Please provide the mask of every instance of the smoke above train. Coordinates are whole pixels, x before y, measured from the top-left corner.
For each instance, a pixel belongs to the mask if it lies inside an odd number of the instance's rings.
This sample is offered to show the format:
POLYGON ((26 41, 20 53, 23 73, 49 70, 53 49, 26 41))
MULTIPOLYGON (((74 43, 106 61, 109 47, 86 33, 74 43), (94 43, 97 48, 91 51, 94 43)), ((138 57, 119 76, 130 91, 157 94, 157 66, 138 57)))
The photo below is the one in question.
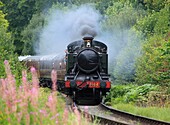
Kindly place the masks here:
POLYGON ((98 11, 91 6, 87 5, 84 5, 82 6, 70 9, 68 11, 56 10, 53 11, 52 16, 51 14, 49 18, 48 16, 48 24, 42 31, 40 35, 40 41, 38 45, 39 46, 35 46, 36 52, 41 55, 55 53, 59 53, 63 52, 70 41, 74 41, 79 39, 88 34, 94 37, 95 37, 99 34, 100 30, 100 22, 101 16, 98 11))

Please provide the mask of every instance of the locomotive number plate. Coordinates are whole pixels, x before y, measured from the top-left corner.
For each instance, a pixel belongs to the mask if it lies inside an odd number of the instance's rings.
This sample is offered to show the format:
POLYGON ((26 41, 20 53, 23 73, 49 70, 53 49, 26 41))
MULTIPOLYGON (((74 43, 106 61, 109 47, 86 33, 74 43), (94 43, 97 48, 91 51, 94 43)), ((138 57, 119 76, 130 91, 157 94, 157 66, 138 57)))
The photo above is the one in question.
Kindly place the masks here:
POLYGON ((89 88, 99 88, 100 86, 100 82, 96 81, 89 81, 87 82, 89 86, 89 88))

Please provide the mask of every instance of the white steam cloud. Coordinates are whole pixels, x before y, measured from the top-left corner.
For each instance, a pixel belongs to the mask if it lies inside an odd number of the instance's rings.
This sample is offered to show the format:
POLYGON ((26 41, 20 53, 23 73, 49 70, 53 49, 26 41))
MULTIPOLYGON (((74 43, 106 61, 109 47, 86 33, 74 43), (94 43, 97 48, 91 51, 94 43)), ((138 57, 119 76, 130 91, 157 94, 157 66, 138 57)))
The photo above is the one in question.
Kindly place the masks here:
MULTIPOLYGON (((109 61, 112 66, 110 66, 114 69, 109 68, 110 72, 116 76, 118 77, 121 76, 129 77, 130 74, 133 74, 134 70, 135 59, 140 55, 141 46, 139 42, 140 40, 141 39, 136 36, 135 32, 128 30, 130 29, 123 28, 119 29, 113 27, 111 31, 104 31, 102 30, 101 21, 102 17, 100 13, 95 9, 91 6, 87 5, 83 5, 78 8, 73 8, 66 11, 58 10, 53 11, 52 15, 49 16, 48 25, 45 27, 40 35, 40 41, 38 46, 36 50, 37 54, 41 55, 54 54, 59 54, 63 56, 65 55, 64 51, 69 43, 73 42, 73 41, 82 39, 83 36, 87 34, 94 36, 96 40, 98 40, 104 42, 108 47, 109 61)), ((127 78, 122 78, 125 79, 127 78)))
POLYGON ((65 51, 67 45, 75 40, 83 39, 82 38, 83 36, 87 34, 91 35, 95 37, 100 31, 100 25, 99 27, 101 16, 96 9, 95 11, 95 9, 93 7, 86 5, 82 6, 78 7, 80 8, 71 8, 73 9, 67 11, 55 10, 53 14, 50 17, 52 18, 49 18, 48 24, 43 30, 40 36, 40 40, 38 48, 36 50, 37 54, 43 55, 46 54, 50 54, 63 53, 64 55, 64 49, 65 51))

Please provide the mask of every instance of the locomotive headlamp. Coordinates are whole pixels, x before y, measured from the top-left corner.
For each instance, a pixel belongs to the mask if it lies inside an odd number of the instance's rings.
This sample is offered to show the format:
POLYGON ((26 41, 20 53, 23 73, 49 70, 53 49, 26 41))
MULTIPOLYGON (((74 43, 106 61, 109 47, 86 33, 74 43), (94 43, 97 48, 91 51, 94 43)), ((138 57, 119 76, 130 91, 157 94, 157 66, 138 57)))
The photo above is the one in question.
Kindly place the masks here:
POLYGON ((87 42, 86 47, 91 47, 91 42, 87 42))
POLYGON ((60 66, 60 70, 62 66, 62 65, 61 61, 59 64, 60 66))
POLYGON ((69 47, 68 50, 68 52, 72 52, 72 47, 69 47))
POLYGON ((92 45, 92 41, 90 40, 84 40, 84 46, 87 47, 91 47, 92 45))
POLYGON ((86 80, 90 80, 90 77, 88 76, 86 76, 86 80))
POLYGON ((84 46, 87 47, 91 47, 92 46, 92 42, 93 38, 92 36, 87 36, 83 37, 84 42, 84 46))
POLYGON ((106 82, 102 81, 100 83, 100 87, 102 88, 106 88, 106 82))
POLYGON ((76 82, 73 80, 71 80, 70 83, 71 88, 76 88, 76 82))

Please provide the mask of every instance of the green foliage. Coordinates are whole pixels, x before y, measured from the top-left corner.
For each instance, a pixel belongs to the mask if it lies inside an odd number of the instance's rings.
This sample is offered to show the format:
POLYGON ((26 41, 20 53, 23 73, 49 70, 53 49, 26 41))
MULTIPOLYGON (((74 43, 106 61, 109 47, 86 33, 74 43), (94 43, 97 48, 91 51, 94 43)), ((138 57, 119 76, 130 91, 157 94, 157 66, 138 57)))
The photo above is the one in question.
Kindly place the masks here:
POLYGON ((157 11, 158 12, 163 8, 164 8, 165 5, 168 4, 169 1, 167 0, 144 0, 144 3, 147 8, 149 12, 157 11))
MULTIPOLYGON (((170 40, 169 36, 170 28, 169 26, 170 22, 169 18, 170 16, 170 11, 169 7, 170 3, 167 3, 165 6, 166 1, 165 1, 161 3, 161 7, 155 8, 156 12, 154 11, 150 13, 144 18, 138 21, 138 22, 135 26, 136 29, 144 34, 145 38, 145 42, 142 45, 142 55, 138 59, 136 62, 136 82, 139 84, 143 84, 147 83, 160 85, 163 86, 169 86, 170 84, 170 75, 169 77, 170 71, 170 65, 169 46, 170 40)), ((156 1, 151 4, 153 5, 157 5, 156 1)))
POLYGON ((127 40, 126 46, 120 51, 118 57, 117 55, 115 66, 114 64, 113 76, 115 77, 115 81, 114 82, 122 84, 125 83, 129 82, 133 82, 135 78, 135 71, 136 73, 135 67, 135 63, 137 58, 141 53, 141 42, 142 36, 141 34, 137 34, 135 31, 131 30, 129 30, 127 40))
MULTIPOLYGON (((11 37, 11 33, 9 32, 7 32, 8 25, 8 21, 5 19, 5 15, 0 9, 0 78, 4 78, 6 75, 4 66, 4 62, 5 60, 9 60, 9 63, 10 61, 12 71, 17 79, 17 84, 19 81, 19 80, 21 73, 21 67, 22 67, 20 63, 19 64, 17 56, 14 52, 15 48, 13 44, 13 41, 11 37)), ((1 1, 0 4, 2 5, 1 1)))
POLYGON ((22 51, 22 54, 25 55, 34 55, 35 53, 34 45, 35 47, 39 40, 39 35, 42 29, 45 24, 44 25, 45 21, 44 16, 41 12, 41 14, 34 14, 31 20, 30 21, 29 25, 26 27, 22 33, 22 40, 24 43, 24 47, 22 51))
POLYGON ((143 46, 143 54, 138 60, 137 64, 136 81, 140 84, 146 83, 157 84, 165 86, 169 86, 170 84, 170 75, 169 77, 170 71, 170 40, 166 41, 165 40, 165 39, 160 36, 153 36, 155 37, 151 37, 143 46))
MULTIPOLYGON (((12 36, 14 40, 15 50, 19 55, 22 54, 22 50, 23 51, 25 55, 25 51, 27 51, 22 49, 26 47, 25 46, 28 46, 32 44, 27 44, 25 45, 25 41, 23 41, 23 35, 21 35, 23 31, 27 26, 29 23, 33 23, 29 21, 32 19, 33 14, 40 15, 41 12, 46 12, 44 11, 49 9, 52 5, 52 4, 56 2, 58 0, 51 0, 49 3, 49 0, 43 1, 45 0, 34 1, 36 0, 2 0, 2 2, 6 5, 2 7, 3 10, 6 14, 6 18, 9 22, 9 26, 8 29, 12 34, 12 36)), ((31 52, 32 47, 29 47, 30 51, 29 49, 28 52, 31 52)))
POLYGON ((32 15, 33 12, 34 14, 35 9, 33 8, 35 3, 35 1, 19 0, 3 0, 1 1, 5 4, 4 5, 2 9, 3 9, 4 13, 6 13, 6 18, 9 22, 9 26, 8 29, 12 34, 13 40, 14 38, 15 51, 19 54, 21 54, 23 45, 23 42, 21 40, 21 33, 24 27, 28 24, 30 19, 31 19, 32 15))
MULTIPOLYGON (((51 1, 47 0, 37 0, 39 1, 35 1, 35 5, 36 11, 35 10, 34 14, 37 14, 44 12, 46 13, 48 10, 48 9, 52 7, 52 5, 53 5, 60 1, 61 0, 49 0, 51 1), (35 12, 36 12, 37 13, 35 13, 35 12)), ((61 3, 62 3, 62 2, 61 1, 61 3)))
POLYGON ((106 100, 106 103, 114 104, 121 103, 135 103, 140 100, 140 101, 143 100, 143 101, 147 100, 147 96, 149 92, 154 91, 158 89, 158 87, 150 84, 145 84, 141 86, 134 85, 130 84, 131 85, 116 85, 111 88, 111 92, 107 95, 105 102, 106 100))
MULTIPOLYGON (((0 35, 1 33, 0 38, 0 46, 1 44, 0 49, 0 74, 1 78, 3 76, 5 76, 5 71, 3 61, 6 59, 11 59, 13 55, 12 56, 14 49, 13 43, 11 38, 11 34, 7 32, 8 25, 8 21, 3 17, 5 17, 5 13, 4 15, 3 13, 0 9, 0 35)), ((2 5, 1 1, 0 4, 2 5)))
POLYGON ((108 7, 108 9, 104 12, 106 12, 107 18, 105 22, 104 23, 104 28, 108 30, 112 33, 113 37, 113 38, 109 40, 114 43, 111 43, 118 48, 116 52, 118 53, 114 54, 115 62, 111 72, 114 79, 116 83, 125 83, 134 81, 135 73, 135 66, 134 66, 136 59, 140 54, 141 49, 140 47, 142 36, 142 35, 132 28, 136 23, 136 22, 142 18, 145 13, 140 9, 133 8, 133 6, 128 2, 118 1, 113 3, 113 5, 108 7))
POLYGON ((68 8, 64 6, 66 5, 59 3, 55 3, 57 4, 53 4, 51 8, 47 9, 46 13, 40 12, 33 15, 31 21, 30 19, 30 23, 26 26, 21 34, 22 36, 22 40, 21 40, 24 44, 22 52, 23 55, 34 55, 36 54, 35 49, 39 47, 38 46, 40 38, 40 34, 42 30, 48 23, 49 18, 52 18, 48 15, 52 15, 50 14, 53 13, 54 10, 58 9, 62 9, 63 10, 68 8))
POLYGON ((135 106, 131 104, 113 104, 113 107, 117 109, 125 111, 133 114, 147 117, 157 119, 159 120, 166 121, 170 122, 170 114, 169 116, 170 111, 170 107, 141 107, 135 106))
POLYGON ((135 24, 135 28, 143 33, 145 37, 149 37, 153 35, 154 34, 163 34, 167 33, 170 27, 169 26, 169 16, 170 10, 168 4, 166 7, 161 10, 159 11, 161 12, 154 12, 150 14, 149 14, 144 18, 138 21, 136 25, 135 24))
POLYGON ((119 2, 116 2, 112 5, 114 6, 109 6, 106 11, 106 15, 108 16, 106 23, 107 28, 111 27, 112 28, 116 29, 116 30, 120 29, 124 30, 122 29, 130 29, 143 14, 143 12, 142 11, 134 10, 136 9, 132 7, 131 4, 119 2))

